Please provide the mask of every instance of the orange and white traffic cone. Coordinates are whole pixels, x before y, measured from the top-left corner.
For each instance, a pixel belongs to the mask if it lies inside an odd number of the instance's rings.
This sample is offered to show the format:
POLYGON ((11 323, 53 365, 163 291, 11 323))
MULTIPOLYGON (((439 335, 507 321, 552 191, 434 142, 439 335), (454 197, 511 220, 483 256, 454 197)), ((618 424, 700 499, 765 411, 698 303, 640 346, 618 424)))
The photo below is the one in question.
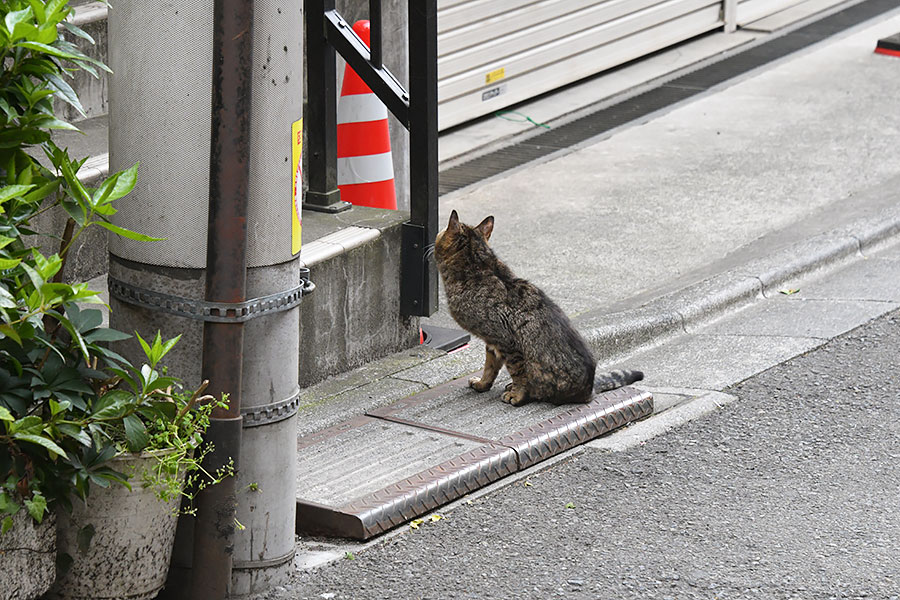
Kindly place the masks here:
MULTIPOLYGON (((338 186, 341 192, 341 199, 355 205, 397 210, 397 206, 386 107, 347 64, 345 70, 341 93, 338 103, 337 118, 338 186)), ((368 20, 360 20, 353 25, 353 29, 368 47, 370 41, 370 25, 368 20)))

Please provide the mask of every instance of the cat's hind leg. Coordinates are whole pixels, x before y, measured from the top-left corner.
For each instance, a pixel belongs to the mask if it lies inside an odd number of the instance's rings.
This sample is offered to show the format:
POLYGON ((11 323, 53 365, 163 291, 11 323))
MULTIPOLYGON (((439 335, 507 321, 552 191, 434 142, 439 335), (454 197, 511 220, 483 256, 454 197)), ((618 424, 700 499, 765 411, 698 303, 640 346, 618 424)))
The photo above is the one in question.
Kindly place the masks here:
POLYGON ((468 385, 477 391, 482 392, 489 390, 492 386, 500 370, 503 366, 505 361, 501 352, 495 347, 491 345, 486 345, 486 356, 482 376, 469 378, 468 385))
POLYGON ((525 377, 524 357, 511 355, 506 358, 506 365, 512 379, 512 382, 506 386, 506 390, 502 396, 502 401, 515 406, 522 405, 528 401, 527 386, 527 381, 525 377))

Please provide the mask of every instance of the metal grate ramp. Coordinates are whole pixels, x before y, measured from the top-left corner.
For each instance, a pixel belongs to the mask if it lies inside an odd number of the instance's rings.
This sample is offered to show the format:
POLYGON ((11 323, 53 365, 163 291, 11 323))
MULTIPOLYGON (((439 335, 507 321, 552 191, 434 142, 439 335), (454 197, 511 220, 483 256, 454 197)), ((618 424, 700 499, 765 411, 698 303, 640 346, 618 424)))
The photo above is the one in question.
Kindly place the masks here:
POLYGON ((379 534, 493 482, 652 413, 653 401, 650 393, 628 387, 595 396, 589 404, 556 406, 539 402, 516 408, 500 402, 496 394, 479 394, 467 389, 465 377, 298 439, 297 533, 364 540, 379 534))

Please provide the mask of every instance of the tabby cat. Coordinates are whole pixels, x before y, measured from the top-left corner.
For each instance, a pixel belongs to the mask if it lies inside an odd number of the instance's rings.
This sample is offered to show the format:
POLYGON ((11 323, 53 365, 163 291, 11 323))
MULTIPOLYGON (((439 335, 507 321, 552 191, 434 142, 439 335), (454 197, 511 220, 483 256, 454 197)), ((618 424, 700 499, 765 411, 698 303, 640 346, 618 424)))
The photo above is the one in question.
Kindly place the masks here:
POLYGON ((447 227, 436 236, 434 250, 437 266, 443 280, 451 314, 461 327, 485 341, 486 355, 482 376, 469 379, 469 385, 480 393, 490 389, 504 363, 512 378, 501 398, 514 407, 530 401, 544 401, 556 404, 589 402, 593 392, 607 391, 641 380, 644 374, 635 370, 614 371, 595 379, 596 363, 586 343, 559 307, 534 285, 516 276, 494 253, 488 244, 494 225, 493 216, 486 217, 476 228, 460 223, 457 213, 453 210, 447 227))

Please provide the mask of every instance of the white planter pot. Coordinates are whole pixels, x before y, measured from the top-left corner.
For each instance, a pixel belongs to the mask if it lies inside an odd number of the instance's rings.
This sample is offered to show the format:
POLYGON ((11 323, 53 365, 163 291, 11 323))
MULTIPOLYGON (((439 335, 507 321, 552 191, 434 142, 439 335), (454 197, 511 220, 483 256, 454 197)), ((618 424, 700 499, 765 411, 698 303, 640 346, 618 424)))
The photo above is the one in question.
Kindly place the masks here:
POLYGON ((47 514, 41 524, 36 524, 23 509, 13 517, 13 526, 11 530, 0 536, 0 600, 27 600, 37 598, 46 592, 53 582, 56 574, 55 560, 56 554, 56 520, 53 514, 47 514))
POLYGON ((87 505, 76 500, 71 516, 64 511, 58 513, 58 552, 68 554, 74 559, 71 568, 59 578, 51 591, 50 597, 75 600, 128 599, 149 599, 155 597, 165 583, 173 546, 180 497, 168 503, 158 500, 153 489, 141 486, 141 473, 153 466, 158 459, 152 454, 117 457, 111 467, 120 472, 134 475, 130 481, 133 490, 114 484, 105 489, 92 486, 87 505), (93 525, 95 533, 86 552, 79 552, 76 535, 86 525, 93 525))

